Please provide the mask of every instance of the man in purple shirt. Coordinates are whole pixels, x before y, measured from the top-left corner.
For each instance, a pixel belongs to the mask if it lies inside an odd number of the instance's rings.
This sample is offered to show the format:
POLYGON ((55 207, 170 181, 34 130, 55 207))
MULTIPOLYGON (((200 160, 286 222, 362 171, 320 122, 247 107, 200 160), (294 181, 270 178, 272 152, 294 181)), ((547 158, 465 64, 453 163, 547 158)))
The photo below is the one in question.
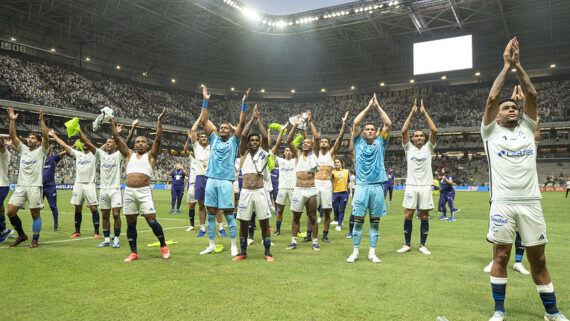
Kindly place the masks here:
POLYGON ((54 176, 56 167, 59 162, 63 156, 67 154, 67 151, 60 152, 59 154, 51 155, 51 148, 45 161, 43 169, 43 198, 47 198, 49 206, 52 212, 54 223, 53 232, 59 231, 58 220, 57 197, 57 193, 55 180, 54 176))

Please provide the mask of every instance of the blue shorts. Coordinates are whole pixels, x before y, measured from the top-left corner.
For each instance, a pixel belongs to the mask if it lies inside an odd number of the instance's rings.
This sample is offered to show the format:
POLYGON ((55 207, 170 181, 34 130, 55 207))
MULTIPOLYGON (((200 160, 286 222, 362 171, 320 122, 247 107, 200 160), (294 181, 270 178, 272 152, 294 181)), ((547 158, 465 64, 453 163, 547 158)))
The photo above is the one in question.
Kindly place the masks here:
POLYGON ((207 181, 205 191, 205 206, 212 208, 223 209, 234 209, 234 204, 233 185, 232 181, 228 180, 224 180, 209 178, 207 181))
POLYGON ((48 202, 50 208, 57 208, 57 195, 56 186, 54 185, 45 185, 47 186, 43 186, 43 198, 47 198, 48 202))
POLYGON ((4 187, 0 187, 0 208, 2 208, 5 200, 9 192, 9 186, 2 186, 4 187))
POLYGON ((202 175, 198 175, 195 180, 194 187, 194 198, 195 200, 204 201, 205 199, 205 192, 208 179, 206 176, 202 175))
POLYGON ((382 184, 366 185, 361 184, 356 186, 356 189, 353 196, 352 211, 352 215, 365 218, 367 209, 370 213, 370 217, 382 217, 387 215, 382 184))

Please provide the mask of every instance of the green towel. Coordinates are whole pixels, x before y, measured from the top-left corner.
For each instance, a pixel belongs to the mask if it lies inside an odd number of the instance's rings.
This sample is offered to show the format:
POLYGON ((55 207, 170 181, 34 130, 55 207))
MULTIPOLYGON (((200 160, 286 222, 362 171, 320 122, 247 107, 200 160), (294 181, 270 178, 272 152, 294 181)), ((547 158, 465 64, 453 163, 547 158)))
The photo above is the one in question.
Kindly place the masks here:
POLYGON ((80 139, 77 139, 75 142, 75 144, 76 148, 82 152, 84 152, 83 145, 83 144, 80 139))
MULTIPOLYGON (((282 127, 282 125, 281 124, 273 123, 269 125, 269 129, 272 130, 274 130, 281 131, 282 127)), ((285 135, 287 131, 288 130, 284 130, 283 135, 285 135)))
POLYGON ((274 156, 270 155, 272 156, 269 156, 268 160, 267 167, 269 171, 273 170, 275 167, 275 161, 274 156))
POLYGON ((76 117, 68 121, 64 124, 67 129, 68 137, 70 138, 77 134, 80 131, 79 118, 76 117))
POLYGON ((297 134, 297 135, 294 140, 293 142, 296 147, 298 147, 303 138, 304 137, 300 134, 297 134))

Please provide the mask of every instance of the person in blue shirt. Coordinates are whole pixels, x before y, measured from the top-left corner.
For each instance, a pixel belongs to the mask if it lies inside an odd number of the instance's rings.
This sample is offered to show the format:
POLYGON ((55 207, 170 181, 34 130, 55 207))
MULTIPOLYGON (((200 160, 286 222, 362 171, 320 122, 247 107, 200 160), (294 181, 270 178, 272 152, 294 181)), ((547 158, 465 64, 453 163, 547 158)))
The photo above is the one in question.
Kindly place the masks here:
POLYGON ((442 210, 442 216, 438 219, 443 220, 456 221, 455 214, 458 210, 454 208, 455 189, 453 180, 453 176, 443 168, 441 169, 440 182, 440 190, 441 196, 439 202, 439 206, 442 210), (447 214, 446 203, 449 207, 451 214, 448 220, 447 214))
POLYGON ((209 121, 208 104, 211 95, 207 93, 207 88, 203 85, 203 103, 200 118, 205 133, 208 137, 210 145, 210 155, 208 167, 206 174, 208 180, 206 184, 205 197, 204 203, 207 209, 207 230, 209 241, 209 246, 199 254, 208 254, 214 252, 216 247, 215 242, 215 236, 216 213, 223 213, 227 221, 231 244, 231 256, 238 256, 237 239, 237 225, 234 215, 233 182, 235 178, 234 166, 236 157, 238 153, 239 139, 241 136, 247 114, 246 107, 246 103, 251 89, 248 89, 243 97, 239 123, 233 134, 232 131, 232 125, 228 123, 224 123, 220 125, 218 134, 216 133, 214 125, 209 121))
POLYGON ((376 246, 379 235, 379 222, 381 217, 386 215, 386 208, 383 196, 383 185, 387 180, 384 164, 384 157, 385 149, 389 139, 392 122, 388 116, 379 105, 375 93, 368 105, 354 120, 353 125, 352 138, 354 146, 356 174, 356 188, 353 199, 352 212, 355 221, 352 233, 353 239, 353 253, 345 260, 349 263, 355 262, 358 258, 363 225, 367 210, 370 214, 369 249, 368 259, 376 264, 381 262, 375 253, 376 246), (383 128, 380 136, 376 138, 376 129, 374 123, 366 123, 362 130, 360 124, 371 109, 377 109, 383 124, 383 128))
POLYGON ((391 168, 388 168, 387 173, 387 181, 384 185, 384 200, 386 197, 389 191, 389 205, 392 205, 392 196, 393 192, 395 175, 394 176, 393 172, 391 168))
POLYGON ((188 173, 183 169, 182 163, 178 162, 175 166, 171 172, 172 183, 171 184, 171 209, 169 213, 170 214, 174 213, 174 208, 176 204, 176 213, 181 214, 180 207, 184 193, 185 188, 184 181, 185 178, 188 173))
POLYGON ((64 155, 68 154, 66 150, 54 155, 50 155, 52 154, 51 149, 46 158, 43 169, 43 198, 47 198, 49 206, 52 212, 54 223, 53 232, 59 231, 58 220, 57 195, 56 184, 54 176, 55 174, 55 169, 57 165, 64 155))

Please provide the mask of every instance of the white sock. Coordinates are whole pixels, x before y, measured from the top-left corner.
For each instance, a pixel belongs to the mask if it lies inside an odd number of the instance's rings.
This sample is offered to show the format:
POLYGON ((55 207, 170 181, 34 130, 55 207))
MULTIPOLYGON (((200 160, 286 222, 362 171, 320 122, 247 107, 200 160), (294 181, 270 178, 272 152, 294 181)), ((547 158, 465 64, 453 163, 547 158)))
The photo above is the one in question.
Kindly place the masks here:
POLYGON ((215 249, 216 246, 215 241, 216 240, 209 240, 209 248, 214 249, 215 249))
POLYGON ((359 248, 355 247, 353 249, 353 255, 354 255, 358 256, 359 254, 359 248))
POLYGON ((223 223, 218 223, 219 229, 219 230, 223 229, 223 223))
POLYGON ((231 243, 231 247, 233 248, 237 248, 237 238, 232 238, 230 239, 231 243))
POLYGON ((370 246, 369 253, 368 255, 371 256, 375 256, 375 248, 371 247, 370 246))
POLYGON ((110 242, 110 237, 105 237, 105 242, 110 242))
POLYGON ((292 237, 292 242, 290 243, 295 243, 296 245, 297 241, 297 237, 292 237))
POLYGON ((313 238, 312 240, 313 244, 318 244, 318 238, 313 238))
POLYGON ((200 225, 200 229, 201 231, 205 231, 206 230, 205 225, 200 225))

